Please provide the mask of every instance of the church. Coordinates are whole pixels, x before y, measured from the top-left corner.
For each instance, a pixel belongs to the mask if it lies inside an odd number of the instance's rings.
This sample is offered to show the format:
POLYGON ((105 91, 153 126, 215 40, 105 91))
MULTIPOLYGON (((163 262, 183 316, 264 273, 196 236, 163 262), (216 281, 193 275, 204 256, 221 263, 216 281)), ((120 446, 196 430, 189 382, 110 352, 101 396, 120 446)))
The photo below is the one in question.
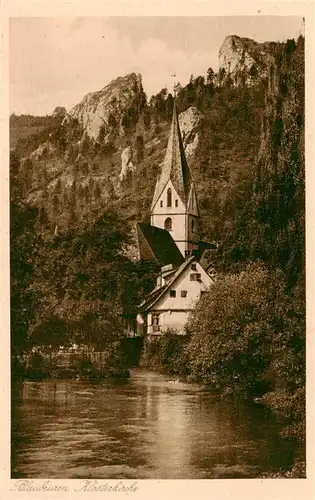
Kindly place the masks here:
POLYGON ((179 334, 184 334, 188 317, 201 295, 205 291, 214 283, 215 273, 214 268, 204 269, 200 262, 203 252, 207 249, 213 249, 217 247, 213 244, 200 241, 200 217, 195 184, 187 162, 179 124, 177 108, 175 102, 167 147, 164 161, 160 175, 157 180, 150 212, 150 224, 137 223, 137 233, 139 256, 141 260, 153 260, 159 265, 160 271, 156 279, 156 286, 139 306, 136 322, 136 329, 137 335, 161 335, 169 329, 179 334))

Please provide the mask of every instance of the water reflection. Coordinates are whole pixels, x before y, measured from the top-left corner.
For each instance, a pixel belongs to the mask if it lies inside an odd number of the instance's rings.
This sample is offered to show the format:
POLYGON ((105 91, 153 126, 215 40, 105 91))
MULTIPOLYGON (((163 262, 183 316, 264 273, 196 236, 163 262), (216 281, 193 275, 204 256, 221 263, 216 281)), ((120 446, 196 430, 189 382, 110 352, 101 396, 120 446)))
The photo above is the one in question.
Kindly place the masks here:
POLYGON ((227 403, 195 386, 179 383, 170 383, 167 377, 153 373, 135 370, 131 379, 122 383, 107 383, 92 384, 87 382, 69 381, 24 382, 13 387, 12 424, 12 477, 47 478, 187 478, 256 477, 272 468, 277 470, 290 460, 292 451, 278 438, 276 425, 269 414, 261 408, 227 403))

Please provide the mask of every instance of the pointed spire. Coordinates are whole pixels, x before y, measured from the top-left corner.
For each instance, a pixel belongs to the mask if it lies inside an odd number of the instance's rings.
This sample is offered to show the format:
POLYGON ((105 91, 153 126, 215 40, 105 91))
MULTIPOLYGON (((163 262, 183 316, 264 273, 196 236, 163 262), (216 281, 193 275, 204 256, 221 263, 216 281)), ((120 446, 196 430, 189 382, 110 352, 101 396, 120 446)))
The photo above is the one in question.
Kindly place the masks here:
POLYGON ((192 181, 188 165, 186 159, 182 138, 179 125, 178 114, 176 104, 174 99, 174 104, 172 120, 169 137, 166 153, 160 176, 156 184, 155 191, 151 208, 153 209, 160 196, 169 180, 171 180, 178 195, 185 206, 187 205, 189 193, 192 181))

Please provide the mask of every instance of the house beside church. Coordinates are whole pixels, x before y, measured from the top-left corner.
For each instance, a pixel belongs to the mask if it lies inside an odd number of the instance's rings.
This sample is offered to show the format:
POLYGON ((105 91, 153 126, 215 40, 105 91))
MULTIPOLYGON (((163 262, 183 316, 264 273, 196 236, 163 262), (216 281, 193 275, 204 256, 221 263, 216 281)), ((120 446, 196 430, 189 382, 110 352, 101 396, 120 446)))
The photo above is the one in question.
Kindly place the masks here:
POLYGON ((139 255, 140 260, 153 260, 160 266, 160 271, 156 278, 156 286, 139 307, 136 322, 136 330, 138 335, 160 335, 169 329, 181 334, 185 334, 185 327, 189 314, 194 308, 202 293, 208 289, 214 282, 214 269, 204 269, 200 262, 204 250, 216 248, 215 244, 200 242, 200 217, 195 184, 186 159, 178 118, 175 102, 169 137, 164 161, 160 175, 156 183, 150 214, 150 224, 137 223, 137 232, 139 255))

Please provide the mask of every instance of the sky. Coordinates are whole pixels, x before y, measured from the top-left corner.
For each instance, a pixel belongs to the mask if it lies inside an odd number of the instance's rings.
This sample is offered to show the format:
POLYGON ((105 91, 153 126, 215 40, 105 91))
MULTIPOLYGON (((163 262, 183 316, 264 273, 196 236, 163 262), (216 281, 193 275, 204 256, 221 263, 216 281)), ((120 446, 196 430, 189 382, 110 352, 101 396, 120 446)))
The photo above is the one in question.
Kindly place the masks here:
POLYGON ((148 97, 158 92, 164 87, 172 90, 174 80, 173 73, 182 85, 187 84, 192 73, 194 76, 205 75, 208 68, 218 69, 218 51, 226 36, 234 34, 239 36, 252 38, 258 42, 269 41, 283 41, 289 38, 297 38, 301 32, 302 18, 295 16, 263 16, 217 17, 118 17, 28 18, 10 18, 10 113, 42 115, 51 114, 56 106, 65 106, 67 110, 82 100, 84 94, 102 89, 113 79, 131 72, 141 73, 143 80, 143 87, 148 97))

